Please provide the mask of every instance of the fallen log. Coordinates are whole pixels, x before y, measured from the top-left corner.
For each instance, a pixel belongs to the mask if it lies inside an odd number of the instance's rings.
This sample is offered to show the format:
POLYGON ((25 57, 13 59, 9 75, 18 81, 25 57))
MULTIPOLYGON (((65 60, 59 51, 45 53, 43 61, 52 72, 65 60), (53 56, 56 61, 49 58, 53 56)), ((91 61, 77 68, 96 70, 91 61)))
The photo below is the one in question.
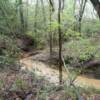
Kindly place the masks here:
POLYGON ((70 65, 75 68, 81 67, 86 68, 91 68, 100 67, 100 60, 88 60, 90 61, 86 61, 82 63, 77 63, 70 65))
POLYGON ((87 68, 90 67, 92 68, 95 67, 100 67, 100 60, 95 60, 87 62, 84 66, 87 68))

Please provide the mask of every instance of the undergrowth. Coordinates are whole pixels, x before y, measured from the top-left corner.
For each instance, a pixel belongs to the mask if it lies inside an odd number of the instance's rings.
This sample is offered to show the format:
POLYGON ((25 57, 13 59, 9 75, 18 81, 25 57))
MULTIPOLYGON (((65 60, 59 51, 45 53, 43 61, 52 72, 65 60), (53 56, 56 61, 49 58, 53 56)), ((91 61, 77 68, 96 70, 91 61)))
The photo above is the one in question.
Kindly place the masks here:
POLYGON ((91 98, 93 96, 91 95, 99 94, 100 92, 100 90, 99 90, 92 88, 88 88, 84 89, 80 87, 74 87, 70 85, 67 85, 67 83, 65 83, 59 86, 59 85, 52 84, 47 81, 42 77, 39 77, 32 73, 23 73, 21 72, 16 74, 14 73, 10 74, 8 73, 4 73, 0 75, 0 100, 70 100, 68 99, 73 100, 77 100, 79 99, 78 96, 84 100, 85 97, 86 99, 87 100, 87 98, 91 98), (77 93, 76 91, 77 89, 77 93), (3 76, 5 77, 2 77, 3 76))

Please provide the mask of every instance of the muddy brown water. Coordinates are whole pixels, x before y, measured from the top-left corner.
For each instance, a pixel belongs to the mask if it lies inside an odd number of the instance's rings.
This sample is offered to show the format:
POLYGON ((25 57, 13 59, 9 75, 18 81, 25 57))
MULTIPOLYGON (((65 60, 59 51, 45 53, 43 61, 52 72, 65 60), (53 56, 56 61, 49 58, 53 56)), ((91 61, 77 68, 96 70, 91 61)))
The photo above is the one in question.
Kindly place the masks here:
MULTIPOLYGON (((49 65, 43 62, 34 60, 33 61, 32 57, 28 57, 26 58, 22 58, 24 59, 20 60, 20 63, 24 65, 23 66, 21 69, 23 70, 27 70, 31 72, 34 70, 34 71, 36 75, 45 77, 50 83, 53 83, 58 84, 59 82, 59 71, 50 67, 49 65)), ((74 83, 79 86, 84 87, 88 87, 86 88, 90 87, 98 89, 100 89, 100 80, 99 79, 91 78, 84 76, 78 76, 75 81, 74 83)), ((63 79, 66 80, 67 80, 68 74, 65 72, 63 72, 63 79)))

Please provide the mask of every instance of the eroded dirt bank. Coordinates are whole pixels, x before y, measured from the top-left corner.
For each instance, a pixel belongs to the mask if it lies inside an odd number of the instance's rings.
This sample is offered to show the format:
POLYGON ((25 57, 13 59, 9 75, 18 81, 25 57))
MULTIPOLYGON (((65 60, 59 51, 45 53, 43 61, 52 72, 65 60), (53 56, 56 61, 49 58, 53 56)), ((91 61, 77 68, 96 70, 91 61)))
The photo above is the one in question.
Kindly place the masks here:
MULTIPOLYGON (((35 54, 33 58, 33 56, 24 58, 19 61, 24 65, 22 68, 24 70, 33 71, 39 76, 43 76, 48 80, 49 80, 50 83, 53 83, 58 84, 59 80, 59 74, 58 70, 52 68, 52 66, 50 67, 51 66, 46 63, 38 59, 41 55, 46 56, 46 55, 39 53, 41 54, 36 55, 35 54)), ((94 79, 95 78, 90 78, 83 76, 78 76, 76 80, 75 79, 75 84, 83 87, 93 87, 99 89, 100 89, 100 80, 94 79)), ((67 76, 68 76, 66 72, 63 72, 63 79, 66 80, 67 80, 67 76)), ((44 60, 44 59, 45 58, 41 59, 44 60)))

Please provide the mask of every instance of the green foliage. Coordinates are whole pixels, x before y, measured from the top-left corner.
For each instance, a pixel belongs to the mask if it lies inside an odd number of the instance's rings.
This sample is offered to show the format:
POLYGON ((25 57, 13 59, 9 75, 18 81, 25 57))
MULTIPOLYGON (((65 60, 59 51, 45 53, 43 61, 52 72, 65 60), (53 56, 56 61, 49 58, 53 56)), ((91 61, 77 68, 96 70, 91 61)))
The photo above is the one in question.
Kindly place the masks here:
POLYGON ((73 31, 73 30, 69 28, 65 34, 65 37, 64 38, 68 39, 72 39, 70 40, 77 38, 75 39, 80 39, 81 38, 81 34, 79 32, 73 31))
POLYGON ((13 5, 13 3, 12 3, 8 0, 0 0, 0 10, 1 8, 0 13, 0 33, 6 34, 9 35, 7 34, 11 35, 9 34, 16 32, 19 28, 20 30, 20 23, 18 19, 18 17, 16 13, 16 9, 13 5))
POLYGON ((32 37, 34 41, 34 44, 35 48, 42 49, 45 47, 46 43, 46 39, 43 38, 46 37, 46 34, 36 33, 30 31, 26 33, 27 35, 32 37))
POLYGON ((15 40, 12 39, 7 36, 1 34, 0 37, 0 43, 1 49, 0 47, 1 52, 0 57, 0 64, 4 69, 4 65, 6 68, 6 66, 10 66, 8 65, 15 67, 13 66, 16 62, 17 63, 19 55, 19 51, 20 51, 16 45, 16 44, 15 40))
POLYGON ((87 61, 91 59, 100 59, 100 50, 99 52, 100 45, 98 43, 93 45, 93 42, 92 44, 91 39, 81 39, 79 40, 74 40, 73 42, 73 40, 70 42, 64 45, 64 47, 65 47, 67 51, 66 52, 68 59, 67 57, 67 61, 69 58, 70 62, 79 63, 85 61, 87 61))
POLYGON ((52 21, 54 22, 50 22, 52 23, 48 25, 48 32, 57 30, 59 25, 57 21, 52 21))
POLYGON ((13 84, 13 89, 17 90, 21 90, 19 89, 23 90, 27 89, 27 85, 25 81, 21 79, 17 79, 15 82, 15 84, 13 84))
POLYGON ((85 20, 87 21, 83 21, 82 30, 82 32, 86 34, 86 36, 98 36, 100 32, 99 27, 100 29, 100 22, 97 20, 85 20))
POLYGON ((1 91, 4 87, 4 81, 2 80, 0 80, 0 89, 1 91))

